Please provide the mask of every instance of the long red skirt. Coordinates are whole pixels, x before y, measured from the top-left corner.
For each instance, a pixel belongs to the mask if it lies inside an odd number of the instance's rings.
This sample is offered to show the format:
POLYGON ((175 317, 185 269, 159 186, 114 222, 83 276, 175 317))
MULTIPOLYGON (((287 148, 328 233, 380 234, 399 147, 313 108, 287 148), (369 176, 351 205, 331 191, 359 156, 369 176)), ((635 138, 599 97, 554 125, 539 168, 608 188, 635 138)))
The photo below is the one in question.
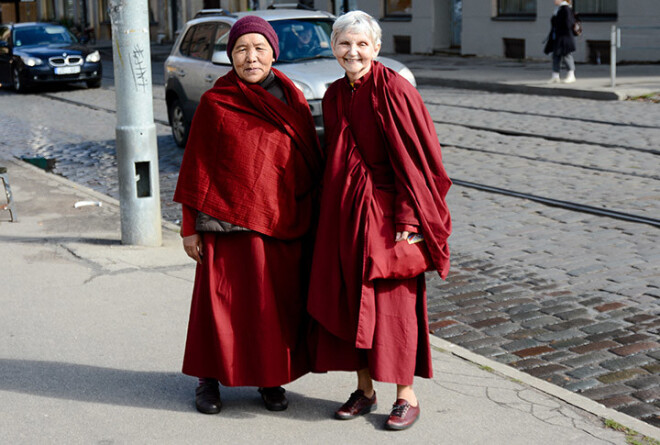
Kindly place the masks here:
POLYGON ((224 386, 249 386, 272 387, 291 382, 309 371, 304 338, 299 333, 304 332, 305 308, 302 291, 304 284, 301 280, 302 243, 298 241, 286 242, 269 238, 253 232, 241 232, 228 234, 203 233, 203 264, 197 265, 183 366, 183 372, 188 375, 217 379, 224 386))
POLYGON ((312 367, 314 372, 341 371, 355 371, 368 368, 373 379, 378 381, 406 385, 412 385, 414 376, 426 378, 432 377, 432 368, 426 299, 425 278, 421 276, 407 280, 375 280, 376 321, 372 349, 358 349, 353 342, 346 341, 335 336, 318 323, 312 324, 310 340, 312 353, 312 367))

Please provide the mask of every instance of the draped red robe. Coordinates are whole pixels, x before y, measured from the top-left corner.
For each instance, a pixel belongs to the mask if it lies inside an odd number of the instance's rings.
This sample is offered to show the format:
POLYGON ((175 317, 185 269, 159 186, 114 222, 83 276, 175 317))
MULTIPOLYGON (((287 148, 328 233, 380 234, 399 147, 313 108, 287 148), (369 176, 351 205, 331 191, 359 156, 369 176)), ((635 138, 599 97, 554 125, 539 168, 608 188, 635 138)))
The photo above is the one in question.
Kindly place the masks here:
POLYGON ((302 93, 283 75, 273 68, 285 94, 286 104, 258 85, 243 83, 233 71, 219 79, 213 88, 203 95, 194 117, 174 197, 175 202, 252 231, 229 233, 202 232, 202 264, 197 265, 183 367, 183 372, 192 376, 217 378, 225 386, 278 386, 294 380, 309 370, 304 340, 305 294, 307 284, 309 239, 317 184, 322 161, 311 113, 302 93))
POLYGON ((307 311, 319 324, 319 335, 313 339, 316 370, 356 370, 367 364, 353 358, 350 349, 368 350, 368 365, 374 379, 403 384, 412 384, 412 371, 417 375, 428 377, 432 376, 424 283, 423 276, 410 280, 368 280, 365 276, 365 214, 375 191, 388 189, 396 194, 393 224, 398 228, 412 224, 422 233, 438 273, 444 278, 449 269, 449 252, 447 240, 451 230, 450 216, 444 199, 451 183, 442 164, 440 147, 432 120, 419 94, 407 80, 375 61, 370 72, 354 92, 343 78, 332 84, 325 95, 323 104, 328 142, 327 166, 324 174, 319 225, 316 238, 307 311), (404 346, 397 345, 397 337, 409 337, 404 346), (383 159, 389 163, 390 172, 382 166, 383 159), (353 95, 362 94, 362 99, 353 101, 353 95), (403 302, 408 301, 408 308, 403 308, 403 302))

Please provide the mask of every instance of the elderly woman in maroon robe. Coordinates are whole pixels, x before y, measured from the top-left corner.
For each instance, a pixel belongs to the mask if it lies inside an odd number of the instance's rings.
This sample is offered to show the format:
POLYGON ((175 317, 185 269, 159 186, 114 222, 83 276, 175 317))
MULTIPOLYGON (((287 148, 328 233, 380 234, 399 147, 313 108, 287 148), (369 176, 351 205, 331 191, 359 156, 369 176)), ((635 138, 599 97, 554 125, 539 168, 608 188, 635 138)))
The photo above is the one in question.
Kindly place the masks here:
POLYGON ((451 184, 442 164, 440 147, 433 123, 418 92, 406 79, 374 60, 381 46, 381 31, 377 21, 362 11, 352 11, 338 18, 334 25, 331 41, 334 55, 347 74, 330 86, 323 100, 327 148, 327 165, 324 173, 320 216, 313 257, 308 308, 314 320, 311 331, 312 371, 357 371, 357 388, 335 414, 338 419, 352 419, 375 410, 378 403, 372 380, 396 384, 396 398, 385 427, 396 430, 409 428, 419 418, 420 406, 412 385, 414 376, 432 378, 424 270, 436 270, 444 279, 449 269, 449 253, 447 242, 451 227, 445 196, 451 184))
POLYGON ((272 27, 260 17, 248 16, 237 21, 231 29, 227 49, 234 68, 204 94, 196 111, 182 163, 174 200, 183 205, 182 235, 184 250, 197 264, 182 372, 199 378, 195 401, 199 412, 213 415, 221 410, 220 386, 257 386, 267 409, 277 411, 286 409, 288 404, 283 386, 309 371, 306 343, 300 334, 305 332, 305 298, 307 287, 311 222, 318 179, 321 173, 321 154, 311 114, 303 95, 287 77, 271 66, 279 53, 278 38, 272 27))

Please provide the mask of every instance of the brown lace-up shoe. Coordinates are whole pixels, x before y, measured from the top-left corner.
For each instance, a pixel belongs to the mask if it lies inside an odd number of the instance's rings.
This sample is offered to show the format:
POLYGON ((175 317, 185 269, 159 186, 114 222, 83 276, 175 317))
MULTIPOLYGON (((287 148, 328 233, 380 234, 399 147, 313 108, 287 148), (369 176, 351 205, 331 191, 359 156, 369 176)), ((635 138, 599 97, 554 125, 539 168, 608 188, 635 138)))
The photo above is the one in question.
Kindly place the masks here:
POLYGON ((347 420, 355 418, 358 416, 373 412, 377 407, 377 400, 375 391, 371 398, 367 398, 362 390, 357 390, 353 392, 348 400, 340 409, 335 412, 335 418, 342 420, 347 420))
POLYGON ((196 389, 195 405, 198 411, 205 414, 216 414, 220 412, 222 404, 220 397, 218 381, 214 379, 205 379, 196 389))
POLYGON ((397 399, 393 407, 385 426, 387 429, 394 430, 403 430, 411 427, 418 419, 420 415, 419 401, 418 406, 414 407, 404 399, 397 399))

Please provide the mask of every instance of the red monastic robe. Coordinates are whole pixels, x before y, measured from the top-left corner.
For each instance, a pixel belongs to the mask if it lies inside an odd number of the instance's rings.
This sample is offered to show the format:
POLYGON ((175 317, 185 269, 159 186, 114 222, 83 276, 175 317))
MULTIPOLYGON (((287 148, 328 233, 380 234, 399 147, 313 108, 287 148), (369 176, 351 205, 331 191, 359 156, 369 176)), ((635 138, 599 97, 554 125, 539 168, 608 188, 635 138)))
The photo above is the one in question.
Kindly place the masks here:
MULTIPOLYGON (((182 164, 174 199, 186 208, 201 211, 216 218, 252 230, 232 233, 202 232, 203 262, 197 266, 183 367, 183 372, 192 376, 217 378, 225 386, 278 386, 298 378, 309 370, 304 337, 305 303, 308 269, 309 234, 312 224, 315 191, 322 161, 311 113, 302 93, 284 75, 273 69, 285 93, 286 104, 258 85, 243 83, 233 71, 219 79, 213 88, 203 95, 194 117, 182 164)), ((184 218, 191 218, 196 212, 184 211, 184 218)), ((184 227, 191 227, 191 222, 186 220, 184 227)))
POLYGON ((321 202, 321 210, 312 266, 308 311, 318 323, 313 330, 312 342, 313 368, 317 371, 370 369, 372 377, 377 380, 410 385, 414 375, 432 377, 424 276, 405 280, 368 280, 365 276, 365 214, 374 192, 394 193, 393 223, 398 231, 407 230, 422 233, 438 273, 444 278, 448 272, 449 254, 447 243, 451 225, 445 197, 451 183, 442 164, 440 147, 432 120, 418 92, 407 80, 375 61, 371 71, 352 87, 345 77, 330 85, 323 102, 328 150, 321 202))

